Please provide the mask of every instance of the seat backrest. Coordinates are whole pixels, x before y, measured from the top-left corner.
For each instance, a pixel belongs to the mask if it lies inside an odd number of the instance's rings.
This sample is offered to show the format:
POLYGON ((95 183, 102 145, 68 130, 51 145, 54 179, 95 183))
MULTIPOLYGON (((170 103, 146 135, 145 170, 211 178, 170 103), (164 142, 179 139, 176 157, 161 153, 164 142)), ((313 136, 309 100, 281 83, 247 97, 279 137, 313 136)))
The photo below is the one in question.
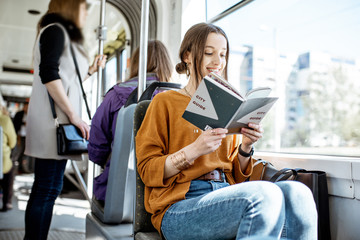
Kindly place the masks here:
MULTIPOLYGON (((144 184, 141 179, 136 168, 136 195, 135 216, 134 233, 143 232, 154 232, 156 231, 151 222, 151 215, 145 210, 144 201, 144 184)), ((136 137, 138 131, 145 116, 148 107, 150 103, 150 100, 145 100, 137 104, 134 115, 134 137, 136 137)))
MULTIPOLYGON (((144 201, 144 190, 145 186, 140 177, 137 170, 137 168, 135 165, 136 175, 136 190, 134 230, 134 234, 136 239, 147 239, 152 240, 161 239, 157 231, 153 226, 151 222, 151 215, 145 210, 144 201), (144 235, 144 237, 139 237, 142 236, 144 235)), ((152 92, 154 92, 155 88, 158 87, 169 90, 170 89, 180 89, 183 85, 172 83, 160 82, 162 83, 157 83, 157 86, 154 84, 150 85, 147 90, 143 93, 135 110, 134 117, 134 138, 135 138, 144 118, 149 105, 151 101, 145 99, 150 99, 152 92)), ((135 160, 136 162, 136 155, 135 160)))
POLYGON ((93 213, 104 223, 116 224, 124 222, 133 222, 134 197, 135 193, 135 171, 134 167, 135 165, 133 133, 133 121, 136 104, 133 104, 126 107, 122 107, 119 111, 116 124, 115 137, 113 143, 107 188, 104 208, 93 202, 91 206, 93 213))
POLYGON ((127 106, 135 102, 140 102, 146 100, 150 100, 155 92, 155 90, 160 88, 164 90, 175 89, 180 89, 183 87, 182 85, 178 83, 168 82, 161 82, 158 81, 151 83, 145 90, 140 97, 139 101, 137 101, 138 97, 138 93, 137 88, 130 94, 125 105, 126 106, 127 106))
MULTIPOLYGON (((135 158, 133 130, 135 108, 137 104, 137 88, 130 95, 126 103, 119 111, 117 119, 113 143, 106 194, 105 198, 104 207, 103 207, 95 200, 92 202, 91 207, 92 212, 102 223, 111 224, 115 224, 133 222, 134 218, 135 186, 136 173, 135 171, 136 167, 135 158)), ((164 89, 178 89, 182 87, 179 83, 154 82, 147 87, 147 88, 141 96, 141 101, 151 99, 155 90, 159 88, 164 89)))
MULTIPOLYGON (((103 223, 110 224, 114 224, 134 222, 134 218, 136 179, 136 168, 134 144, 134 133, 133 129, 134 123, 134 116, 135 108, 137 105, 137 99, 131 96, 138 92, 136 88, 130 95, 126 103, 119 111, 117 119, 111 155, 108 180, 104 206, 103 208, 95 199, 92 203, 91 206, 92 213, 103 223)), ((156 89, 178 89, 182 87, 179 83, 154 82, 148 86, 148 87, 141 96, 140 100, 145 102, 147 99, 151 99, 156 89)), ((143 186, 139 186, 142 187, 142 191, 136 190, 143 197, 143 186)), ((150 221, 150 228, 154 229, 150 221)), ((144 213, 148 215, 144 208, 144 213)), ((140 204, 143 205, 143 199, 140 204)), ((144 103, 141 102, 142 107, 144 103)), ((145 116, 146 109, 144 113, 145 116)))

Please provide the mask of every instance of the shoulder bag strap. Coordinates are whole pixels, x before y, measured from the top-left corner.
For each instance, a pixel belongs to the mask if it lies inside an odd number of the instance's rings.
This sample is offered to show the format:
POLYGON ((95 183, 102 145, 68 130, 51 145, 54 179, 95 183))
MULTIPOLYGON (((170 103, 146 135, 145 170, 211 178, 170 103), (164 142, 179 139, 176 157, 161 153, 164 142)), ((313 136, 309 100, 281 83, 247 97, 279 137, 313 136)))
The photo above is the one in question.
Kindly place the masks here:
POLYGON ((75 66, 78 77, 82 92, 86 107, 89 119, 91 120, 91 115, 87 100, 85 91, 84 91, 81 78, 78 66, 74 52, 72 45, 70 45, 70 48, 73 59, 75 66))
POLYGON ((55 126, 58 127, 59 125, 57 118, 57 115, 55 109, 54 101, 50 95, 48 91, 48 95, 51 108, 53 117, 55 121, 55 126))
MULTIPOLYGON (((91 120, 91 116, 89 108, 87 101, 86 95, 84 91, 81 79, 80 74, 77 63, 74 52, 71 44, 70 47, 70 48, 73 59, 75 66, 78 77, 82 92, 85 103, 86 106, 89 119, 91 120)), ((53 98, 50 95, 48 91, 48 95, 52 112, 53 117, 55 121, 55 125, 58 126, 57 115, 55 110, 55 106, 53 98)))
POLYGON ((286 180, 293 176, 293 179, 296 179, 297 175, 297 171, 293 169, 288 168, 284 168, 280 170, 268 181, 275 182, 286 180))

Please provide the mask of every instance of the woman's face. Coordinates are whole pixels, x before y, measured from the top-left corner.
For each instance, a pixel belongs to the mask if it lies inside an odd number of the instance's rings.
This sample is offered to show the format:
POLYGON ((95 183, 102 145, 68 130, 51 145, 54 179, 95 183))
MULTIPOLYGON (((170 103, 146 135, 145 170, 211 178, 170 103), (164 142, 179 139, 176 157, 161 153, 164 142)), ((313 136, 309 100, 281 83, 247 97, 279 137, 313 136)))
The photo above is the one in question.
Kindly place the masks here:
POLYGON ((77 27, 82 28, 85 26, 86 20, 88 14, 87 11, 87 7, 86 2, 84 2, 80 4, 79 11, 79 18, 78 20, 79 26, 77 27))
POLYGON ((211 72, 219 73, 217 74, 221 75, 226 65, 226 61, 227 43, 226 38, 221 34, 214 33, 210 33, 207 38, 204 51, 204 54, 201 65, 201 72, 202 76, 206 76, 211 72))

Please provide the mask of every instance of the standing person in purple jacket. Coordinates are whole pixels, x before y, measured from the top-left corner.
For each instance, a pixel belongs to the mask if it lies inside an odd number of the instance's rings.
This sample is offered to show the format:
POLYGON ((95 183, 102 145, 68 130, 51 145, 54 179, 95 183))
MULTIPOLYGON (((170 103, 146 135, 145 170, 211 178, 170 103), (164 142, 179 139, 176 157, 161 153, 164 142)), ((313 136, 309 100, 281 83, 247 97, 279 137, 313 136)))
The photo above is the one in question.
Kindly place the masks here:
MULTIPOLYGON (((116 121, 119 109, 125 104, 130 94, 138 85, 139 51, 138 47, 133 54, 130 65, 130 74, 129 78, 126 82, 115 85, 107 92, 103 101, 97 110, 92 120, 88 149, 89 159, 104 168, 104 171, 94 179, 94 186, 93 190, 95 198, 102 204, 105 199, 107 182, 109 173, 110 159, 116 124, 116 121)), ((158 40, 148 41, 147 77, 147 86, 156 81, 165 82, 169 82, 172 74, 173 65, 172 64, 166 47, 158 40)))

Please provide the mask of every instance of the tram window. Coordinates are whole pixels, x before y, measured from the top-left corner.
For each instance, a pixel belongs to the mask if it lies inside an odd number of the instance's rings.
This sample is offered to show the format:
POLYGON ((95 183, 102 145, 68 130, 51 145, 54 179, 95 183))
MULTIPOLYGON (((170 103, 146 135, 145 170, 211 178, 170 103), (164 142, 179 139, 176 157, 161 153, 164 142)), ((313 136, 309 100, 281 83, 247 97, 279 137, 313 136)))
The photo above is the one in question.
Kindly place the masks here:
POLYGON ((127 78, 127 71, 126 73, 127 67, 127 53, 126 49, 123 49, 120 53, 120 79, 118 79, 122 82, 126 80, 125 79, 127 78))
MULTIPOLYGON (((104 46, 103 53, 109 56, 105 71, 103 72, 101 84, 101 91, 100 95, 103 96, 117 81, 121 79, 120 66, 120 60, 116 54, 116 51, 118 51, 124 47, 126 36, 130 37, 125 29, 128 29, 127 21, 117 7, 110 3, 106 2, 105 8, 106 6, 105 23, 106 28, 107 26, 106 37, 103 44, 104 46)), ((99 43, 96 32, 99 26, 100 12, 100 1, 92 1, 87 14, 92 17, 87 19, 88 20, 83 30, 85 36, 85 40, 84 44, 85 48, 89 52, 89 56, 94 56, 98 54, 99 43)), ((90 83, 88 81, 84 82, 84 87, 88 94, 88 99, 91 99, 91 110, 94 112, 98 104, 97 99, 97 85, 98 81, 95 75, 90 83)))
MULTIPOLYGON (((275 108, 271 110, 264 120, 265 137, 257 144, 257 150, 295 153, 318 154, 348 156, 360 156, 360 80, 360 49, 357 45, 360 41, 359 27, 360 3, 355 0, 334 1, 320 0, 316 1, 308 0, 299 1, 277 0, 254 0, 214 23, 224 29, 229 38, 231 48, 229 64, 229 81, 243 92, 258 86, 269 86, 273 88, 274 94, 280 97, 275 108), (235 29, 233 23, 237 23, 235 29)), ((208 1, 207 12, 215 11, 219 6, 208 1)))
POLYGON ((229 0, 225 1, 213 0, 206 0, 206 16, 207 20, 208 20, 214 17, 220 13, 220 12, 224 11, 229 8, 233 6, 239 2, 239 0, 229 0))
POLYGON ((104 93, 106 93, 112 86, 116 84, 117 80, 117 59, 116 57, 112 57, 106 64, 104 82, 104 93))

